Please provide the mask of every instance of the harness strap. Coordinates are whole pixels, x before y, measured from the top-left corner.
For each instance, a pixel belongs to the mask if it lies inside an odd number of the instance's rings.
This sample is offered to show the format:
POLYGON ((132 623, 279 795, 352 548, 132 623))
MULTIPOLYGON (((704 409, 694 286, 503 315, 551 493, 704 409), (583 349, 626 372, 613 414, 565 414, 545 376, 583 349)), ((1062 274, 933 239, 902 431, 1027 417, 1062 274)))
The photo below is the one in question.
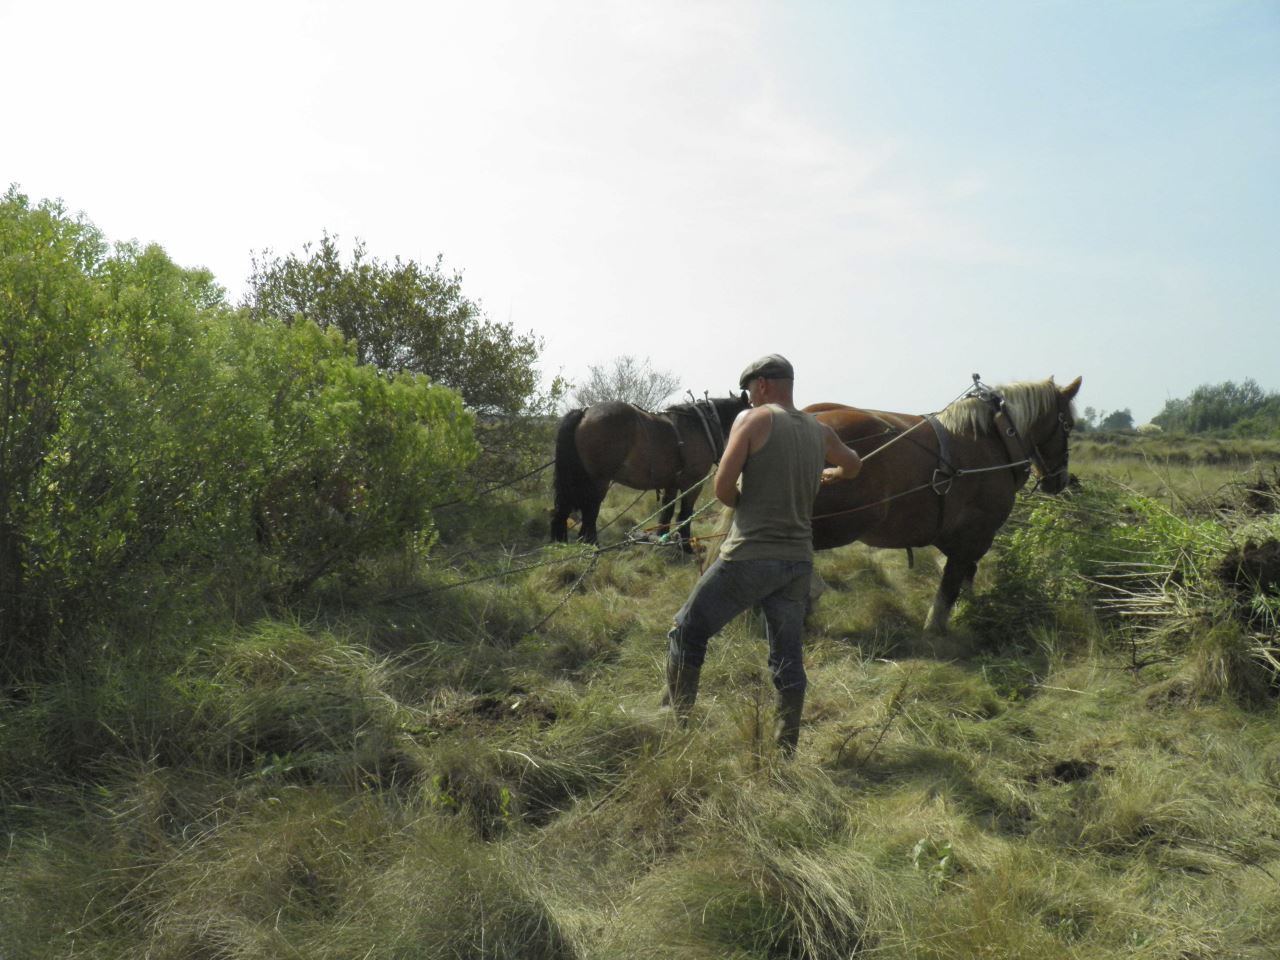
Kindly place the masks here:
POLYGON ((1031 470, 1030 461, 1031 457, 1023 440, 1005 409, 1004 400, 1000 399, 995 409, 993 420, 1010 461, 1010 467, 1018 484, 1022 485, 1028 480, 1031 470))
POLYGON ((944 497, 949 492, 953 480, 959 473, 951 462, 951 433, 934 414, 928 414, 925 418, 933 429, 938 441, 938 454, 939 466, 935 469, 931 483, 934 490, 940 497, 944 497))
POLYGON ((724 446, 723 430, 718 416, 709 401, 695 401, 694 410, 703 428, 712 456, 712 463, 718 463, 723 452, 724 446), (715 434, 713 435, 710 421, 715 421, 715 434))
MULTIPOLYGON (((938 498, 938 513, 937 528, 939 535, 945 526, 948 495, 957 472, 951 462, 951 433, 934 414, 928 414, 925 419, 929 422, 938 440, 938 457, 939 465, 934 470, 930 485, 938 498)), ((912 569, 914 557, 908 547, 908 567, 912 569)))

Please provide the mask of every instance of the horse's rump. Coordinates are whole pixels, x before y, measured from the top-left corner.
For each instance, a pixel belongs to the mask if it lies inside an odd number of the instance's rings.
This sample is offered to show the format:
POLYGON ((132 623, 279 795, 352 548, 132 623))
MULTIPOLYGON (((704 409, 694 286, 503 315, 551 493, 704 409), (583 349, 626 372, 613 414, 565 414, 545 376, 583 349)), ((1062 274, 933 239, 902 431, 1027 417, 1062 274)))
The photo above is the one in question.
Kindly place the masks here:
POLYGON ((567 514, 576 509, 588 497, 593 486, 591 478, 577 450, 576 431, 586 413, 586 409, 572 409, 562 417, 558 426, 555 440, 554 483, 556 509, 567 514))

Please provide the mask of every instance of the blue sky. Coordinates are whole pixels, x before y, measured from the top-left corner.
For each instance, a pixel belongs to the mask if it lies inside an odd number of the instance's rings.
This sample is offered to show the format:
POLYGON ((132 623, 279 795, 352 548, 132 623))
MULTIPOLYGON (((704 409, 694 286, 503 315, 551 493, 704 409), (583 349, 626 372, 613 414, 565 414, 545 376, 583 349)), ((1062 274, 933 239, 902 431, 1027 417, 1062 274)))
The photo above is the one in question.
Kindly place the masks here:
POLYGON ((83 211, 112 238, 160 242, 179 263, 208 266, 235 296, 242 290, 254 250, 295 251, 327 229, 382 256, 444 261, 492 317, 543 337, 545 372, 575 378, 623 353, 650 358, 696 392, 728 390, 748 359, 779 350, 798 366, 797 397, 924 413, 942 407, 979 371, 989 382, 1084 375, 1080 406, 1130 409, 1140 422, 1201 384, 1249 377, 1280 391, 1280 284, 1280 2, 651 2, 340 3, 321 0, 204 5, 0 0, 1 80, 10 95, 0 139, 0 180, 83 211))

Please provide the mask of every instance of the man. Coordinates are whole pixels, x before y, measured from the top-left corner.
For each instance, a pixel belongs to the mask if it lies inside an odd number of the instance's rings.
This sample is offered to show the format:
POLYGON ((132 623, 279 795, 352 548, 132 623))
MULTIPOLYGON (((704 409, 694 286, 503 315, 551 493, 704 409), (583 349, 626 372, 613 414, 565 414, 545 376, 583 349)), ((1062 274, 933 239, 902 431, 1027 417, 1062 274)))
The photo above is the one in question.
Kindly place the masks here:
POLYGON ((769 647, 769 666, 777 695, 778 746, 789 757, 796 749, 807 681, 803 665, 802 632, 812 566, 811 514, 819 484, 854 478, 862 467, 858 454, 844 444, 832 429, 794 407, 794 370, 786 358, 775 354, 758 359, 743 371, 739 385, 748 392, 751 406, 735 419, 715 479, 715 495, 734 511, 733 524, 714 564, 705 572, 678 613, 668 639, 667 697, 681 723, 686 722, 696 699, 700 673, 709 639, 738 614, 757 603, 764 609, 769 647))

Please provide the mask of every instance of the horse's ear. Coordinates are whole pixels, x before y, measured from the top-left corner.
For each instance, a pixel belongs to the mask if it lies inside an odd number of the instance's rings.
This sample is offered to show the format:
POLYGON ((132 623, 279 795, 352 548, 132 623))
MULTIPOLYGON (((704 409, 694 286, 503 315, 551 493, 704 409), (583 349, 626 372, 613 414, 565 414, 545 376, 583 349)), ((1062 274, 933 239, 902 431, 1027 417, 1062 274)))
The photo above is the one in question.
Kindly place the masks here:
POLYGON ((1065 399, 1070 400, 1074 399, 1080 388, 1082 381, 1082 376, 1077 376, 1072 382, 1060 390, 1065 399))

